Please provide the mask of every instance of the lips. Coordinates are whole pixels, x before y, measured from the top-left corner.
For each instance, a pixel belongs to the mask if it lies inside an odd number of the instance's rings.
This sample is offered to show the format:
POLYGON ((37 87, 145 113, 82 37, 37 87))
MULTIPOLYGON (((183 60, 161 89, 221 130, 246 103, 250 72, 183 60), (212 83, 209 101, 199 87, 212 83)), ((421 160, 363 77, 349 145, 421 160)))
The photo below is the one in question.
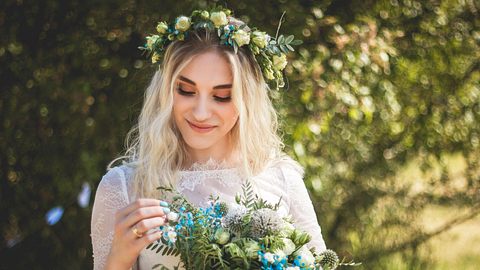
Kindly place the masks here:
POLYGON ((216 126, 200 124, 196 124, 192 123, 187 120, 187 122, 192 129, 198 132, 205 133, 203 132, 208 132, 214 129, 216 126))

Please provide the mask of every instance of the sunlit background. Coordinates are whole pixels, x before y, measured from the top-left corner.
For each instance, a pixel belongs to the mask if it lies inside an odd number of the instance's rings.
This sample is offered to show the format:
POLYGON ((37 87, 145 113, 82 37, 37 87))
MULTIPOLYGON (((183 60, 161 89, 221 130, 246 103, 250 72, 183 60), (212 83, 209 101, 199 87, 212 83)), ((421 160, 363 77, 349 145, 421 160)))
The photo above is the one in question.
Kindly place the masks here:
POLYGON ((156 23, 213 4, 227 4, 241 19, 274 35, 282 12, 287 11, 279 33, 292 33, 304 42, 296 52, 289 55, 290 63, 286 70, 289 89, 273 95, 280 114, 286 150, 306 167, 306 184, 310 191, 327 246, 335 250, 343 257, 364 263, 358 269, 477 269, 480 264, 480 82, 480 2, 476 0, 450 0, 306 1, 179 1, 1 0, 0 5, 0 170, 1 175, 0 204, 0 269, 92 269, 90 218, 95 191, 109 161, 121 152, 126 134, 138 116, 145 88, 155 69, 137 47, 144 43, 143 37, 154 32, 156 23))

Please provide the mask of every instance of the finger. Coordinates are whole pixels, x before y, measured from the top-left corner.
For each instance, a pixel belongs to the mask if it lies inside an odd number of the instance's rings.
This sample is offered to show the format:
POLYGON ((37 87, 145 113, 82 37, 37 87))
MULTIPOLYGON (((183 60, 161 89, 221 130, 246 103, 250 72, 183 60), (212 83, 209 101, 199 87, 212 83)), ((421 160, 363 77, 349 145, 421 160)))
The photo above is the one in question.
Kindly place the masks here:
POLYGON ((122 222, 124 227, 131 227, 142 220, 145 219, 157 217, 163 217, 166 215, 166 211, 170 211, 171 210, 158 206, 152 206, 148 207, 144 207, 137 209, 129 214, 122 222))
POLYGON ((166 218, 164 217, 153 217, 155 218, 144 219, 135 224, 133 228, 137 228, 138 232, 142 234, 144 234, 150 230, 154 228, 157 228, 165 224, 166 222, 166 218))
POLYGON ((136 200, 125 207, 121 209, 117 212, 118 219, 122 219, 129 214, 139 208, 144 207, 155 206, 159 206, 161 201, 156 199, 145 199, 141 198, 136 200))
POLYGON ((163 233, 162 231, 157 231, 152 233, 146 234, 141 238, 138 239, 137 243, 142 246, 142 248, 151 243, 161 238, 163 233))

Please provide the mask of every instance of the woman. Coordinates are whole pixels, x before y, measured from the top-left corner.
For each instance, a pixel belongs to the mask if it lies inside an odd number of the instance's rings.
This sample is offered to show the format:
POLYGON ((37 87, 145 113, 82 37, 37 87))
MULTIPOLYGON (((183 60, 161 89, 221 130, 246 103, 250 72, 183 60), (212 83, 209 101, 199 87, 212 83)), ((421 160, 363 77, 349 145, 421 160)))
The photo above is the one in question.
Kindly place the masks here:
MULTIPOLYGON (((171 183, 194 204, 203 206, 211 194, 218 195, 224 201, 233 202, 243 182, 248 179, 252 182, 258 195, 269 202, 276 203, 281 198, 280 213, 285 216, 291 215, 295 221, 295 226, 309 232, 313 238, 310 245, 321 251, 326 249, 313 207, 302 179, 303 171, 300 165, 282 152, 283 145, 277 133, 277 116, 268 95, 269 87, 266 81, 279 79, 285 63, 272 61, 273 70, 265 70, 265 61, 260 66, 258 58, 259 50, 265 48, 265 41, 255 32, 249 46, 238 27, 244 23, 231 17, 227 10, 193 13, 192 18, 178 17, 173 28, 161 22, 157 28, 158 32, 170 36, 159 44, 160 36, 150 37, 146 47, 157 47, 157 51, 153 51, 153 62, 163 59, 148 88, 138 124, 130 134, 135 134, 124 157, 128 162, 112 168, 103 176, 96 193, 92 217, 92 239, 95 269, 151 269, 153 265, 160 263, 171 268, 179 263, 178 257, 162 256, 144 247, 161 237, 161 233, 155 229, 164 224, 166 216, 170 211, 156 188, 171 183), (224 29, 230 39, 222 40, 215 31, 200 27, 194 29, 192 20, 198 15, 217 29, 224 29)), ((250 28, 243 26, 243 34, 251 32, 250 28)))

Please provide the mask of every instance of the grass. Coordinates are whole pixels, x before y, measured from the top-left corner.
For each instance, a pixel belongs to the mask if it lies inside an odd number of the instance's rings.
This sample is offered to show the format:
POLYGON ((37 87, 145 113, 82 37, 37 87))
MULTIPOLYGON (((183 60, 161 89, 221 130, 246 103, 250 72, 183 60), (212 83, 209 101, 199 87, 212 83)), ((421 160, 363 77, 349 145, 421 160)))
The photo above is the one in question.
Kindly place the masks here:
MULTIPOLYGON (((480 269, 480 216, 476 216, 475 218, 455 226, 424 243, 421 248, 421 254, 432 263, 432 269, 444 270, 457 269, 467 270, 472 269, 480 269)), ((467 209, 460 208, 455 206, 448 206, 428 205, 420 217, 421 223, 426 231, 433 231, 454 218, 467 213, 467 209)), ((447 185, 441 187, 441 192, 462 190, 466 184, 464 173, 466 167, 466 163, 461 155, 453 155, 445 158, 448 168, 448 174, 452 181, 447 185)), ((421 192, 425 187, 425 179, 440 177, 440 166, 435 166, 426 172, 421 172, 416 162, 412 162, 403 171, 399 173, 398 177, 402 179, 409 179, 412 181, 414 192, 421 192)))

